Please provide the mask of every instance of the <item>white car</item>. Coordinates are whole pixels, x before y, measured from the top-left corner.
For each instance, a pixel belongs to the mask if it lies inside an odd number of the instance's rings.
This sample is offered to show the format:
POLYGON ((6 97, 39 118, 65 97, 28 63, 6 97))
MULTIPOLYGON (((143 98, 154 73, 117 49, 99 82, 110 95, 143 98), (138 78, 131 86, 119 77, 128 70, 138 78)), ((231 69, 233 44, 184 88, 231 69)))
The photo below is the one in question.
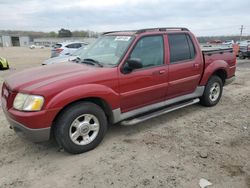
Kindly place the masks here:
POLYGON ((29 48, 31 49, 40 48, 38 49, 43 49, 44 47, 45 46, 40 46, 33 44, 34 45, 30 45, 29 48))
POLYGON ((41 64, 43 65, 48 65, 60 63, 69 62, 76 61, 78 57, 79 58, 80 58, 84 52, 87 47, 83 46, 85 47, 82 47, 76 50, 76 51, 69 55, 61 55, 57 57, 50 58, 46 60, 41 64))
POLYGON ((58 43, 53 46, 51 50, 51 57, 54 57, 66 55, 71 55, 73 52, 82 47, 88 45, 88 43, 82 42, 64 42, 62 43, 58 43))

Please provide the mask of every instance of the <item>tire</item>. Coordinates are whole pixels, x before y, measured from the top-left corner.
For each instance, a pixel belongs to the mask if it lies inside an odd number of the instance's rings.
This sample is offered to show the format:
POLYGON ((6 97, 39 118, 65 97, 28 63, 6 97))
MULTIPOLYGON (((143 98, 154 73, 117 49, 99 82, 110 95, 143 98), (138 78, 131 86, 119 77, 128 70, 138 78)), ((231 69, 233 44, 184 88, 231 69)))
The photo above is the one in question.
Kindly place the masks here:
POLYGON ((81 153, 86 152, 93 149, 98 146, 103 139, 107 130, 107 119, 105 114, 103 110, 97 105, 93 103, 89 102, 79 102, 68 107, 60 114, 55 123, 55 129, 54 131, 56 140, 61 147, 66 151, 73 154, 77 154, 81 153))
POLYGON ((245 59, 245 57, 242 52, 239 52, 239 55, 238 55, 240 59, 245 59))
POLYGON ((204 106, 205 106, 209 107, 214 106, 218 103, 221 97, 223 90, 223 83, 220 77, 214 75, 214 76, 211 77, 207 83, 205 90, 202 97, 199 99, 201 100, 200 103, 204 106))

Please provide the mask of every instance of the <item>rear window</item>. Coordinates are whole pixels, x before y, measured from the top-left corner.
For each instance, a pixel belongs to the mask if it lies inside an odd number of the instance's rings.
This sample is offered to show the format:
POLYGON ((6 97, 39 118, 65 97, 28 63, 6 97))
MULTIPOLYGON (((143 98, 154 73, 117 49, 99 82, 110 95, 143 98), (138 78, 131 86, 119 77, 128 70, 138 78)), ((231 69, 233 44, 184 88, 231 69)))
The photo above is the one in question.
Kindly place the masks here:
POLYGON ((63 47, 62 46, 62 44, 56 44, 52 47, 57 48, 63 47))
POLYGON ((72 43, 74 44, 69 44, 65 46, 68 48, 80 48, 82 46, 81 43, 72 43))
POLYGON ((171 63, 175 63, 181 61, 193 59, 195 56, 195 48, 191 39, 189 35, 185 34, 169 34, 168 37, 170 49, 170 61, 171 63))

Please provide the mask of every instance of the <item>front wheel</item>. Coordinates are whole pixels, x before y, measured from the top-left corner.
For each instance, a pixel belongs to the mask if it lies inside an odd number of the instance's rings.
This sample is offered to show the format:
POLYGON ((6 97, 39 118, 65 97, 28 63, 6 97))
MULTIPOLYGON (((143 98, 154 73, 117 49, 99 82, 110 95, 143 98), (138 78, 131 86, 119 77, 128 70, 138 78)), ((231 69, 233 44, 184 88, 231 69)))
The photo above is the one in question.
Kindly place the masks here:
POLYGON ((55 137, 59 145, 63 147, 65 151, 70 153, 77 154, 85 152, 94 149, 102 140, 107 130, 107 119, 105 114, 101 108, 97 105, 93 103, 87 102, 79 102, 67 108, 63 111, 59 117, 56 122, 55 129, 55 137))
POLYGON ((223 83, 220 77, 216 76, 212 76, 207 83, 203 96, 199 99, 201 99, 201 104, 208 107, 216 105, 219 101, 221 97, 223 89, 223 83))

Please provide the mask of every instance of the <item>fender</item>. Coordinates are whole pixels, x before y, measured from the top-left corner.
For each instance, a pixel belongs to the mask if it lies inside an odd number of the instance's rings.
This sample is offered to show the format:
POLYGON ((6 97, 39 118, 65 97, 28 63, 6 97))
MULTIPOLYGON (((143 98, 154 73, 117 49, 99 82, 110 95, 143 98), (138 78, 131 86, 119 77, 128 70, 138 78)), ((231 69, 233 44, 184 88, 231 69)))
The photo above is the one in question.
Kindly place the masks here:
POLYGON ((120 105, 119 98, 119 94, 110 88, 104 85, 96 84, 85 84, 87 85, 83 85, 77 86, 64 90, 56 95, 49 101, 45 107, 47 109, 60 109, 73 102, 81 99, 93 97, 101 98, 102 99, 109 104, 110 108, 113 109, 119 108, 119 103, 120 105))
POLYGON ((216 60, 214 61, 207 66, 204 71, 203 76, 200 82, 200 86, 201 85, 203 86, 207 84, 207 82, 211 76, 212 75, 218 70, 224 70, 228 76, 228 74, 229 66, 227 62, 223 60, 216 60))

